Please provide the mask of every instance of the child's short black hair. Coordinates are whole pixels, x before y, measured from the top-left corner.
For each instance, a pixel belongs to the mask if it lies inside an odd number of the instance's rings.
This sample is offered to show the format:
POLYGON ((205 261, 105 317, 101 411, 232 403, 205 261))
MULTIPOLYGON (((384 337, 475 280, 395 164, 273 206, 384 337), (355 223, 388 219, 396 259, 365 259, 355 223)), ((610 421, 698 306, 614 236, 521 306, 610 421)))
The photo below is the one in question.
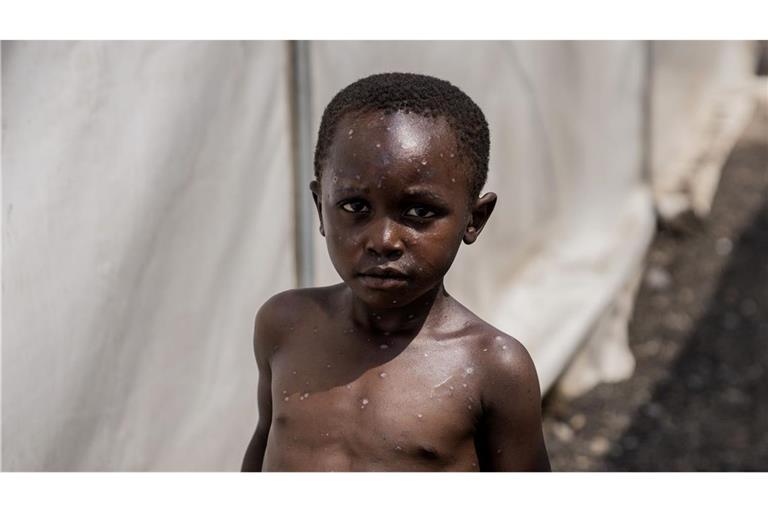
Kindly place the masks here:
POLYGON ((352 83, 336 94, 324 111, 320 125, 314 160, 315 176, 320 179, 322 163, 327 156, 337 124, 345 114, 362 112, 381 111, 388 113, 399 111, 410 112, 431 117, 444 116, 455 133, 462 156, 473 166, 472 196, 478 196, 487 178, 490 142, 488 124, 480 108, 460 89, 448 82, 431 76, 408 73, 385 73, 368 76, 352 83))

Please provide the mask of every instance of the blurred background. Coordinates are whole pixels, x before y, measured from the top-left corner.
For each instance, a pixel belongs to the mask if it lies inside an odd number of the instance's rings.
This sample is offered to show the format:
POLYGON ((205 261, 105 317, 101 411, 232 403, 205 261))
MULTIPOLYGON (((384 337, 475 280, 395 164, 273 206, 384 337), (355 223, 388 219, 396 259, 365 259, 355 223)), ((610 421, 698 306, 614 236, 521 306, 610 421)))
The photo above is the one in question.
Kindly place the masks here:
POLYGON ((545 432, 554 470, 768 470, 768 412, 764 385, 768 353, 768 46, 756 41, 358 42, 2 42, 2 469, 11 471, 126 470, 237 470, 256 423, 256 371, 251 341, 254 312, 270 295, 289 288, 338 282, 317 227, 308 190, 316 132, 323 109, 338 89, 377 71, 408 71, 438 76, 460 87, 484 110, 492 132, 488 189, 500 195, 496 211, 477 244, 462 248, 446 280, 446 289, 481 317, 524 342, 536 364, 545 398, 545 432))

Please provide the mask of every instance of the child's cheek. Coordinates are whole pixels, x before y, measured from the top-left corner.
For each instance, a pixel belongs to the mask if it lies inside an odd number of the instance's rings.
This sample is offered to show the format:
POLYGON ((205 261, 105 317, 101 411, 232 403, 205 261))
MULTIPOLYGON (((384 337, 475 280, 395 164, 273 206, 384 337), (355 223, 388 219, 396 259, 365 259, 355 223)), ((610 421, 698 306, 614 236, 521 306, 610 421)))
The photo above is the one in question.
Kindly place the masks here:
POLYGON ((362 243, 362 235, 355 231, 343 230, 334 229, 331 234, 330 240, 333 248, 337 254, 350 256, 353 251, 355 251, 356 247, 362 243))
POLYGON ((422 261, 422 265, 429 270, 431 274, 442 274, 446 273, 455 257, 461 242, 461 238, 442 233, 436 234, 426 235, 416 242, 414 252, 418 254, 418 259, 422 261))

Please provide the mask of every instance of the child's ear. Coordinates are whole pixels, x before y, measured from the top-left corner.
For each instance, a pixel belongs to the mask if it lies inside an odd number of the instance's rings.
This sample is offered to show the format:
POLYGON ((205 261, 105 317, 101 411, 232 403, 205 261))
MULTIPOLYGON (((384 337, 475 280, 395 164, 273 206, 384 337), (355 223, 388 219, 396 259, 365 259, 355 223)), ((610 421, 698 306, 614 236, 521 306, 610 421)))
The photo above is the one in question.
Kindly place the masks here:
POLYGON ((483 228, 495 207, 497 199, 496 194, 489 192, 477 199, 472 209, 472 213, 470 221, 467 226, 464 233, 463 240, 466 244, 472 244, 476 240, 483 228))
POLYGON ((310 189, 312 193, 313 199, 317 209, 319 218, 319 222, 320 226, 319 230, 322 236, 325 236, 323 222, 321 197, 321 193, 320 184, 317 180, 313 180, 310 184, 310 189))

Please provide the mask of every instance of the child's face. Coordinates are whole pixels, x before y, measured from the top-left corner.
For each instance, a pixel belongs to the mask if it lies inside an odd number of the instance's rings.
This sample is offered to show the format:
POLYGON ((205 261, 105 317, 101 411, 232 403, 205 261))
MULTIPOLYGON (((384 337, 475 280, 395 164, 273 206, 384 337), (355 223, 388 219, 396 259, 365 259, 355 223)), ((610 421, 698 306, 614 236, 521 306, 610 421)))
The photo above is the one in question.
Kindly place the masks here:
POLYGON ((374 308, 397 308, 408 304, 439 284, 450 266, 463 239, 468 243, 473 242, 495 203, 495 196, 488 194, 482 199, 471 201, 471 167, 459 154, 454 133, 444 118, 429 118, 416 114, 375 112, 344 117, 339 123, 322 174, 322 182, 312 184, 331 261, 339 274, 356 296, 374 308), (393 276, 374 276, 386 272, 400 274, 393 276))

